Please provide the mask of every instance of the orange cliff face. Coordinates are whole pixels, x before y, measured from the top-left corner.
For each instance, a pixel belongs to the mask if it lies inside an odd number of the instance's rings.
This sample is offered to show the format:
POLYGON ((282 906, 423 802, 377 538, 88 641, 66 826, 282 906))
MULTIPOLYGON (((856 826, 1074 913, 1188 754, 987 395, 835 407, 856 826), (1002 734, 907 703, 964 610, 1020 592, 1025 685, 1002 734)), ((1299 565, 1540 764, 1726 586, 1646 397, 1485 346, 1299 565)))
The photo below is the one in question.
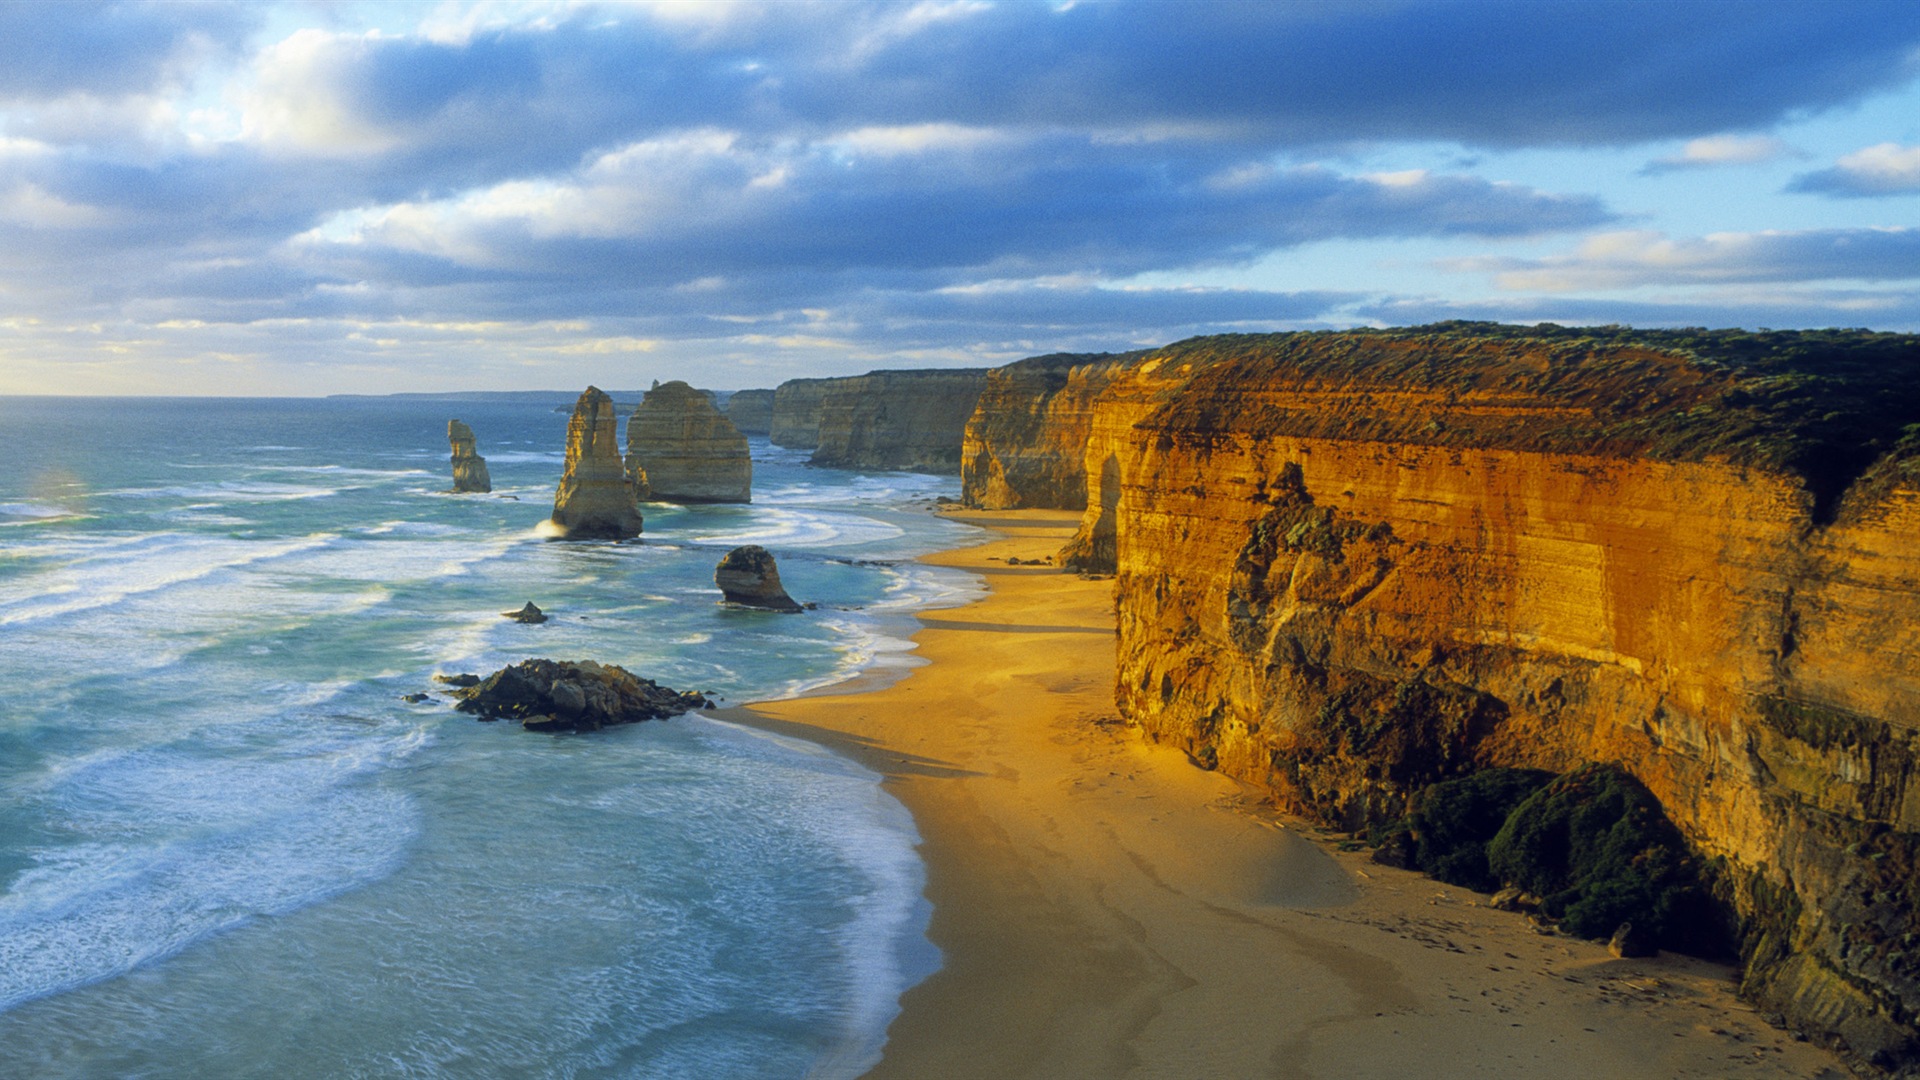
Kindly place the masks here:
MULTIPOLYGON (((1066 555, 1083 566, 1117 571, 1118 704, 1128 719, 1223 771, 1268 786, 1282 804, 1352 829, 1397 819, 1423 785, 1495 764, 1565 770, 1587 761, 1618 762, 1644 781, 1702 853, 1723 860, 1723 883, 1744 921, 1747 992, 1758 1002, 1885 1064, 1912 1062, 1920 993, 1920 780, 1920 468, 1908 471, 1899 426, 1920 419, 1920 398, 1873 389, 1854 429, 1835 428, 1833 401, 1853 401, 1844 382, 1805 387, 1767 366, 1699 360, 1646 342, 1402 331, 1200 339, 1129 362, 1054 437, 1086 435, 1087 522, 1066 555), (1830 399, 1801 404, 1764 395, 1778 385, 1830 399), (1871 468, 1842 434, 1886 456, 1871 468)), ((1920 367, 1920 341, 1877 340, 1911 371, 1920 367)))

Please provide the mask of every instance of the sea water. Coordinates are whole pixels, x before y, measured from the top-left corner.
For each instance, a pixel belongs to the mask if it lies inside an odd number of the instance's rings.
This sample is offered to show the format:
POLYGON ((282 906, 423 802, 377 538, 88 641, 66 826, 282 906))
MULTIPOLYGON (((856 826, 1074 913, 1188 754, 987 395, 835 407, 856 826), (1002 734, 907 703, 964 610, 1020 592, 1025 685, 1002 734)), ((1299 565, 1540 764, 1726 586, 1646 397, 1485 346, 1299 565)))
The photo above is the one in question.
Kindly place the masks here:
POLYGON ((636 542, 552 542, 538 535, 562 468, 566 415, 551 403, 416 400, 0 399, 0 1062, 7 1077, 793 1077, 857 1075, 876 1060, 901 990, 933 967, 913 822, 869 771, 814 746, 693 715, 579 735, 536 734, 452 711, 430 680, 435 673, 486 672, 528 657, 602 660, 671 686, 744 702, 819 687, 906 657, 912 612, 974 596, 974 579, 907 560, 966 540, 969 530, 925 512, 952 479, 806 468, 803 456, 756 441, 752 506, 644 506, 646 534, 636 542), (790 593, 819 609, 787 615, 723 608, 711 578, 716 561, 742 542, 771 549, 790 593), (451 495, 445 425, 454 416, 472 424, 496 485, 491 495, 451 495), (531 599, 553 616, 538 627, 501 618, 531 599))

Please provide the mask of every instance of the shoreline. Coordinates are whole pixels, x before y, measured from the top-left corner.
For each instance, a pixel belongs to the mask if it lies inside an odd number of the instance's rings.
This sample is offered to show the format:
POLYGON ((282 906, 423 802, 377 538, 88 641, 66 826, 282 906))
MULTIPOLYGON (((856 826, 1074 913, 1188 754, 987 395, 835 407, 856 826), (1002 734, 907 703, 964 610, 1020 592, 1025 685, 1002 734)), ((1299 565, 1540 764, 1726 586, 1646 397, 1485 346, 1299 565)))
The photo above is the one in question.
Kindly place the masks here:
POLYGON ((1004 561, 1052 555, 1079 520, 1059 511, 955 512, 951 517, 988 529, 984 542, 920 559, 983 575, 988 595, 961 607, 921 612, 917 654, 927 663, 881 679, 862 676, 805 695, 727 708, 710 715, 821 744, 874 770, 917 823, 932 912, 927 935, 942 952, 942 967, 904 993, 873 1078, 1192 1076, 1310 1078, 1571 1075, 1624 1078, 1847 1076, 1837 1057, 1771 1027, 1734 993, 1731 967, 1667 954, 1648 960, 1611 959, 1602 944, 1534 933, 1523 918, 1484 907, 1485 897, 1340 850, 1344 837, 1274 813, 1253 789, 1201 768, 1118 722, 1112 702, 1114 651, 1110 584, 1004 561))

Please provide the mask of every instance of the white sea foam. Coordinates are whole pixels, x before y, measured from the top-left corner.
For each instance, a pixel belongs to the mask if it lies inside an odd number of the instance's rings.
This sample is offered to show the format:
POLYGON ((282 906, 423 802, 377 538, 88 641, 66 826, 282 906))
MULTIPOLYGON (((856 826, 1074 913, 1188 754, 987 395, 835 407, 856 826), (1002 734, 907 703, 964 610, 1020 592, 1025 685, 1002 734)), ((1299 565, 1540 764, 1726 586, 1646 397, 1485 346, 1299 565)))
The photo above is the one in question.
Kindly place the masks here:
POLYGON ((762 546, 797 548, 830 548, 877 543, 900 538, 906 534, 900 527, 855 513, 825 510, 801 511, 758 507, 751 522, 738 528, 699 534, 690 538, 693 542, 714 545, 758 544, 762 546))
POLYGON ((196 581, 219 573, 325 547, 334 537, 328 534, 278 541, 255 541, 174 534, 157 534, 139 539, 134 553, 123 549, 86 557, 23 582, 0 587, 0 626, 30 622, 118 604, 131 598, 196 581))

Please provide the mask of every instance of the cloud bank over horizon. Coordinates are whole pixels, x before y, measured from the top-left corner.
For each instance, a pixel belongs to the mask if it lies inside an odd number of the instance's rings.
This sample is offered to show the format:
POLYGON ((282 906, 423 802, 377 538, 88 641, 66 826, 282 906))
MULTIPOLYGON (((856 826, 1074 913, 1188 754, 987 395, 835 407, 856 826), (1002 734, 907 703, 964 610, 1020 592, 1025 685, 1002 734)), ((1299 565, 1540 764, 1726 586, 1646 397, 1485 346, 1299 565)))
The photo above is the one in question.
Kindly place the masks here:
POLYGON ((1113 0, 1051 5, 957 1, 908 4, 493 4, 335 8, 123 3, 0 6, 0 392, 273 393, 569 386, 624 373, 738 387, 870 367, 996 363, 1042 352, 1138 348, 1204 332, 1304 328, 1456 318, 1919 329, 1920 7, 1897 3, 1159 5, 1113 0))

